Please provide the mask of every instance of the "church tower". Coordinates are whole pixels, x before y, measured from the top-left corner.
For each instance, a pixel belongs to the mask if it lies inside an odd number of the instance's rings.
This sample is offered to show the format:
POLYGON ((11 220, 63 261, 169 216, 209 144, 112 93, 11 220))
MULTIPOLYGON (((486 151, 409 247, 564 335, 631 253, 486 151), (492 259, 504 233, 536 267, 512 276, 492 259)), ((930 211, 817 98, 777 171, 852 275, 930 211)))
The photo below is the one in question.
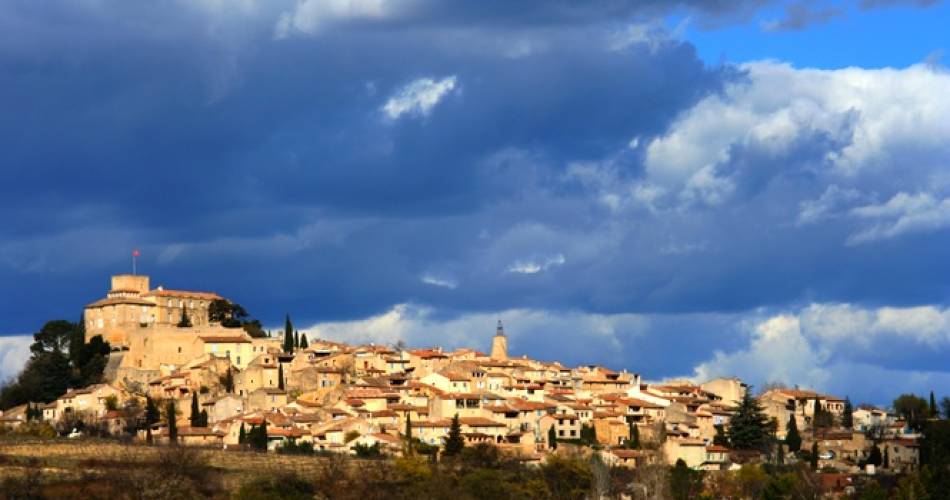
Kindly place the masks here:
POLYGON ((495 336, 493 337, 490 358, 494 360, 508 360, 507 345, 507 340, 501 320, 499 318, 495 336))

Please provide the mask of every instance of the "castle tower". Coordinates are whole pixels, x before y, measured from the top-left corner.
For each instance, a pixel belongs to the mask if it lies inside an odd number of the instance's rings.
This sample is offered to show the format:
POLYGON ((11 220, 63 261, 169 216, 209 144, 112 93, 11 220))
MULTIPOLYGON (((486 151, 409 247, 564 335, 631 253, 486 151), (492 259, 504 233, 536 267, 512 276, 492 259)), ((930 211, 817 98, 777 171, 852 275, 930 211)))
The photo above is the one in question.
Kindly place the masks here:
POLYGON ((490 357, 495 360, 508 360, 507 347, 507 338, 505 334, 501 320, 498 321, 496 333, 492 341, 492 347, 490 357))

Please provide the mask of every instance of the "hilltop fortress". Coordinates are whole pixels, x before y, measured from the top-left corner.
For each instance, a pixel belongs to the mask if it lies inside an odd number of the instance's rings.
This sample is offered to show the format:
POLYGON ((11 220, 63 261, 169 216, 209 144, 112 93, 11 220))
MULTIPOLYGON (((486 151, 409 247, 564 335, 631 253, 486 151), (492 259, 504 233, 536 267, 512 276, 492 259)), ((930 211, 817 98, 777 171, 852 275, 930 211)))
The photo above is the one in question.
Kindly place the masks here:
POLYGON ((154 378, 169 373, 195 359, 228 358, 229 364, 243 371, 254 358, 270 350, 280 350, 280 340, 273 338, 251 338, 242 328, 227 328, 209 320, 209 308, 214 300, 228 300, 213 292, 171 290, 160 287, 151 290, 149 276, 137 275, 115 275, 105 298, 87 305, 84 311, 84 321, 87 341, 94 336, 101 335, 116 351, 117 369, 111 379, 145 383, 154 378), (180 326, 185 315, 190 326, 180 326))

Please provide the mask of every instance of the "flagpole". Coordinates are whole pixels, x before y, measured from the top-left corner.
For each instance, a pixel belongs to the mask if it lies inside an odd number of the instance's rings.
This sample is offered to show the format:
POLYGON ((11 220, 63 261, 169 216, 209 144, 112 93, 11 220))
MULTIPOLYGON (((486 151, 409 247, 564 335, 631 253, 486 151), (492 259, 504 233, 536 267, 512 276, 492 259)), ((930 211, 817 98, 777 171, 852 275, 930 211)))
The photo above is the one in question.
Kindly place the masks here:
POLYGON ((133 276, 134 275, 136 275, 136 257, 135 252, 133 252, 132 257, 133 276))

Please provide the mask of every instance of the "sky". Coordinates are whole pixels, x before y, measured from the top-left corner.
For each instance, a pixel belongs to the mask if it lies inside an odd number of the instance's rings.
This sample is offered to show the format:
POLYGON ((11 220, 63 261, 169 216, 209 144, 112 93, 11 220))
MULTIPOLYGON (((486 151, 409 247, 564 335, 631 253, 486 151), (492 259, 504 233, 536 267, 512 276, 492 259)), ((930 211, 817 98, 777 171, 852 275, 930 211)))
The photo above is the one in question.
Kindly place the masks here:
POLYGON ((497 318, 505 322, 511 353, 575 365, 596 363, 640 373, 645 378, 739 376, 758 387, 774 381, 849 397, 856 402, 886 403, 902 392, 950 394, 950 168, 950 76, 943 54, 950 46, 950 3, 937 0, 589 0, 458 1, 448 0, 10 0, 0 3, 0 211, 0 377, 13 376, 28 356, 29 335, 49 319, 79 319, 84 305, 104 296, 111 275, 131 271, 131 249, 141 249, 138 270, 168 288, 218 291, 276 330, 288 312, 302 332, 335 340, 488 349, 497 318))

